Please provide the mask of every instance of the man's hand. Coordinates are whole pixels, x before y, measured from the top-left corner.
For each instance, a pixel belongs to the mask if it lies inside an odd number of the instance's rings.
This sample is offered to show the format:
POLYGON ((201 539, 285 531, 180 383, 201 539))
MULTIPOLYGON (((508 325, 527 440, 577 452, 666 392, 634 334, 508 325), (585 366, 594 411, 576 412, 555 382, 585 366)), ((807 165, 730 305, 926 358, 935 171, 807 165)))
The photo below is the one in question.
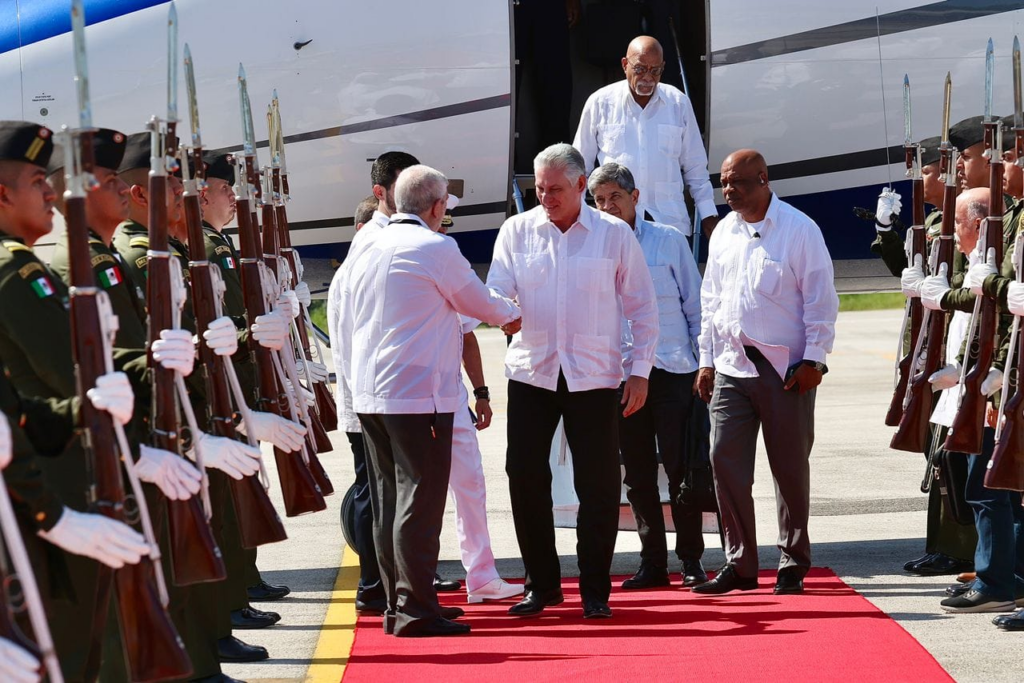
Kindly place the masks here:
POLYGON ((983 286, 985 281, 989 276, 998 275, 999 271, 995 262, 995 249, 989 249, 985 261, 975 264, 968 269, 963 286, 968 289, 977 296, 983 296, 983 286))
POLYGON ((1011 282, 1007 290, 1007 306, 1009 311, 1013 314, 1019 316, 1024 315, 1024 283, 1011 282))
POLYGON ((710 403, 711 398, 713 393, 715 377, 715 369, 707 367, 705 368, 700 368, 695 379, 693 389, 693 393, 706 403, 710 403))
POLYGON ((811 365, 802 362, 796 369, 784 386, 785 391, 796 387, 801 395, 817 387, 822 382, 823 373, 811 365))
POLYGON ((41 680, 40 665, 36 657, 10 640, 0 637, 0 679, 12 683, 36 683, 41 680))
POLYGON ((520 317, 500 327, 503 333, 509 336, 513 335, 517 333, 521 330, 522 324, 522 318, 520 317))
POLYGON ((901 277, 901 290, 904 295, 909 298, 920 298, 922 285, 926 277, 923 270, 923 258, 921 254, 916 254, 914 257, 913 265, 907 268, 903 269, 901 277))
POLYGON ((478 431, 483 430, 490 426, 493 415, 489 399, 477 399, 475 406, 475 411, 477 418, 475 426, 478 431))
POLYGON ((921 301, 925 308, 936 311, 942 311, 942 300, 946 293, 950 291, 949 282, 946 275, 946 264, 942 263, 938 274, 925 278, 921 286, 921 301))
POLYGON ((894 218, 899 215, 901 208, 901 196, 890 188, 886 187, 879 196, 875 212, 876 230, 882 232, 890 230, 894 218))
POLYGON ((126 524, 99 514, 78 512, 69 508, 65 508, 54 527, 49 530, 36 532, 41 538, 72 554, 85 556, 96 560, 111 568, 118 569, 127 564, 136 564, 149 553, 149 548, 143 536, 126 524))
POLYGON ((932 391, 942 391, 954 387, 959 383, 961 371, 960 366, 956 364, 950 364, 944 366, 929 376, 928 380, 932 387, 932 391))
POLYGON ((623 417, 628 417, 642 408, 646 401, 648 390, 648 379, 633 375, 626 380, 621 401, 620 403, 626 406, 623 412, 623 417))
POLYGON ((581 4, 580 0, 566 0, 565 4, 566 8, 566 13, 569 28, 572 28, 578 24, 581 16, 581 4))
POLYGON ((706 217, 701 220, 701 227, 705 237, 710 238, 712 233, 719 221, 719 217, 716 215, 706 217))
POLYGON ((988 404, 986 411, 986 422, 987 426, 993 429, 997 428, 1000 413, 992 404, 988 404))

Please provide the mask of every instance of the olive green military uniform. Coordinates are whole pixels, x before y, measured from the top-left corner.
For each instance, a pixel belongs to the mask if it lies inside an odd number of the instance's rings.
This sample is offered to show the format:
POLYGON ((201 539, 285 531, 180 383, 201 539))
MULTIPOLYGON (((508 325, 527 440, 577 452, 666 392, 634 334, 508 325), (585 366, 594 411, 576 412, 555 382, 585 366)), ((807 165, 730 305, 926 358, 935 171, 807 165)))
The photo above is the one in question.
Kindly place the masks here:
MULTIPOLYGON (((135 282, 144 290, 147 285, 149 238, 147 227, 133 221, 127 221, 119 226, 113 241, 113 247, 120 255, 126 268, 135 282)), ((181 270, 186 286, 189 282, 188 259, 187 249, 181 243, 173 238, 169 238, 169 250, 181 270)), ((195 319, 192 312, 190 288, 186 287, 188 297, 181 318, 181 328, 196 333, 195 319)))

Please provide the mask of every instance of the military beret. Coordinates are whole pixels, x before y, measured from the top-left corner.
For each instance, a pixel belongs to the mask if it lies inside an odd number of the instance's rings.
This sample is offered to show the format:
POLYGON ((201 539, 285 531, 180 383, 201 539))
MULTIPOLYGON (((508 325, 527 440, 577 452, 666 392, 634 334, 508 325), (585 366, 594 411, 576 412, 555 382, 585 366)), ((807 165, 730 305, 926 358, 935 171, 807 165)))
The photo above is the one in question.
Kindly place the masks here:
POLYGON ((50 160, 54 148, 53 133, 49 128, 35 123, 23 121, 0 121, 0 160, 7 161, 22 161, 46 168, 50 160))
MULTIPOLYGON (((113 129, 100 128, 93 134, 93 150, 95 166, 108 169, 117 170, 121 164, 126 149, 127 137, 122 133, 113 129)), ((49 175, 65 167, 63 145, 57 144, 47 170, 49 175)))
POLYGON ((235 182, 235 169, 233 164, 229 160, 231 154, 224 152, 206 152, 203 156, 203 160, 206 165, 206 178, 218 178, 227 182, 233 185, 235 182))
POLYGON ((963 120, 957 123, 950 128, 949 135, 950 142, 961 152, 972 146, 984 141, 984 129, 982 124, 983 116, 975 116, 963 120))
POLYGON ((939 147, 941 141, 939 137, 935 136, 920 141, 919 145, 921 149, 921 163, 923 167, 938 162, 940 158, 939 147))
POLYGON ((141 168, 149 169, 151 165, 151 133, 147 131, 128 135, 122 161, 117 169, 118 173, 122 173, 141 168))

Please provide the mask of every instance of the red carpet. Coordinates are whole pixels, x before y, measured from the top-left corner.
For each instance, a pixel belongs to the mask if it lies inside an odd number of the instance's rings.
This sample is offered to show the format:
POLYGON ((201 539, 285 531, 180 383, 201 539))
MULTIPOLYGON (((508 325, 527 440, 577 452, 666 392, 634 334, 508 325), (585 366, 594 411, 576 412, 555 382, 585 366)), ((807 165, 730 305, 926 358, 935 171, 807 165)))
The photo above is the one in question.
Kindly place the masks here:
POLYGON ((677 588, 638 592, 613 591, 610 602, 615 617, 608 620, 583 621, 576 580, 563 579, 566 602, 532 619, 511 618, 505 613, 511 602, 466 606, 464 594, 442 594, 443 603, 465 607, 473 631, 468 637, 405 639, 383 635, 380 618, 360 617, 344 683, 426 681, 444 683, 507 681, 529 683, 540 681, 617 681, 767 681, 918 682, 952 680, 928 652, 901 627, 826 569, 813 569, 805 581, 805 595, 773 596, 774 572, 761 572, 761 590, 705 598, 677 588))

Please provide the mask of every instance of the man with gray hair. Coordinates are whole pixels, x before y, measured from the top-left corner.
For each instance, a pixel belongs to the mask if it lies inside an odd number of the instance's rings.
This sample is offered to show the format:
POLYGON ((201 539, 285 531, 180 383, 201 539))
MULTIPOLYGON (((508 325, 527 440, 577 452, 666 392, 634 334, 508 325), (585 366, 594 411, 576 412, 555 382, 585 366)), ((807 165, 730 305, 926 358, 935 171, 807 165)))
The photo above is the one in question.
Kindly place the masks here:
POLYGON ((630 416, 644 405, 657 342, 658 312, 653 284, 641 248, 627 224, 581 203, 586 183, 583 158, 570 144, 556 144, 542 151, 534 160, 538 207, 507 219, 499 231, 487 284, 504 296, 518 298, 523 320, 503 329, 514 336, 506 355, 506 376, 509 380, 507 468, 514 524, 526 571, 526 596, 509 613, 526 617, 563 602, 559 562, 554 538, 549 451, 560 418, 572 453, 575 489, 580 501, 577 523, 580 587, 584 618, 609 617, 610 567, 617 533, 620 481, 618 454, 617 390, 624 374, 620 342, 624 318, 630 325, 633 343, 621 399, 623 416, 630 416))
MULTIPOLYGON (((647 403, 633 415, 619 418, 619 445, 625 470, 624 482, 642 544, 640 567, 634 576, 622 582, 623 589, 642 589, 669 586, 666 533, 658 482, 658 453, 668 480, 670 506, 676 534, 675 552, 682 564, 682 586, 692 587, 708 580, 700 561, 704 550, 701 511, 686 509, 677 502, 686 470, 686 444, 694 401, 692 389, 697 369, 697 341, 700 331, 700 276, 685 236, 674 227, 645 220, 636 212, 640 196, 629 168, 611 161, 594 170, 587 184, 598 209, 624 221, 632 228, 652 276, 657 299, 659 330, 654 366, 649 377, 647 403)), ((624 326, 622 344, 625 374, 629 374, 633 340, 628 326, 624 326)))
POLYGON ((457 608, 442 609, 438 604, 434 581, 451 459, 453 413, 460 406, 460 363, 462 338, 458 316, 459 312, 499 326, 520 318, 517 305, 484 287, 451 238, 437 234, 446 211, 447 178, 432 168, 416 165, 403 170, 395 186, 396 211, 388 225, 356 256, 344 285, 342 313, 352 319, 351 351, 343 354, 344 372, 352 385, 353 405, 363 430, 373 477, 370 491, 376 551, 386 595, 385 632, 400 636, 443 636, 467 633, 470 626, 450 621, 463 613, 457 608))

